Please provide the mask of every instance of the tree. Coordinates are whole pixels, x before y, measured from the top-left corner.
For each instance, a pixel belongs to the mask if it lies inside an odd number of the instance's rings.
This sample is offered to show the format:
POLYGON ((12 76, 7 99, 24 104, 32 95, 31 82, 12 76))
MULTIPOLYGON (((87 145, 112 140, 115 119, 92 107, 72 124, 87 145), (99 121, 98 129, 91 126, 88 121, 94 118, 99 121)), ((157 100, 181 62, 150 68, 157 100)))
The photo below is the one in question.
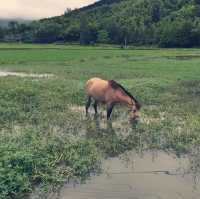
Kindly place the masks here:
POLYGON ((194 22, 194 26, 192 30, 192 36, 193 42, 192 40, 193 46, 200 46, 200 19, 196 19, 194 22))
POLYGON ((5 30, 4 29, 0 27, 0 40, 3 40, 5 34, 5 30))
POLYGON ((161 16, 161 11, 160 2, 158 1, 154 1, 153 3, 152 1, 152 6, 151 10, 152 20, 154 22, 158 22, 160 20, 161 16))
POLYGON ((89 20, 86 15, 82 15, 80 21, 80 44, 82 44, 82 45, 95 43, 97 40, 97 27, 95 23, 90 21, 89 20))
POLYGON ((75 23, 70 25, 64 30, 63 35, 63 39, 66 41, 70 41, 68 42, 72 41, 76 41, 80 40, 80 25, 77 23, 75 23))
POLYGON ((38 43, 51 43, 59 40, 61 36, 61 34, 62 26, 60 24, 52 23, 43 23, 41 24, 37 24, 34 29, 34 33, 33 38, 34 36, 34 41, 38 43))
POLYGON ((84 45, 85 44, 89 44, 90 42, 90 38, 89 23, 87 17, 84 15, 82 15, 80 19, 80 44, 84 45))
POLYGON ((8 24, 8 28, 10 33, 14 34, 17 33, 18 28, 19 24, 17 21, 10 21, 8 24))
POLYGON ((125 25, 124 25, 120 27, 121 38, 124 48, 127 48, 128 43, 129 45, 130 33, 131 35, 129 27, 125 25))
POLYGON ((98 31, 98 35, 97 42, 100 43, 109 43, 109 35, 107 31, 105 30, 100 30, 98 31))
POLYGON ((163 47, 192 47, 194 44, 194 40, 192 31, 193 29, 193 25, 191 21, 187 20, 179 19, 174 20, 176 21, 167 21, 163 24, 162 25, 160 33, 160 46, 163 47))
POLYGON ((118 22, 117 21, 113 16, 108 22, 107 20, 106 29, 109 35, 109 37, 112 42, 112 43, 124 45, 126 39, 125 39, 122 25, 118 22))
POLYGON ((72 10, 71 8, 66 8, 65 12, 64 13, 65 17, 66 16, 73 11, 72 10))

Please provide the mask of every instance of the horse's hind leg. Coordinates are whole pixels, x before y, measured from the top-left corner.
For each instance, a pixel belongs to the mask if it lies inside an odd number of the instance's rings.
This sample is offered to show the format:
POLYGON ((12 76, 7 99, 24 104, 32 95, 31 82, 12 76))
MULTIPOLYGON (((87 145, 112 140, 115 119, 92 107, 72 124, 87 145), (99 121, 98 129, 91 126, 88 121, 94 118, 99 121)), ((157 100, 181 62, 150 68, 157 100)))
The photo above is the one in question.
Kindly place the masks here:
POLYGON ((88 110, 90 106, 91 102, 91 97, 89 95, 87 98, 86 107, 85 105, 86 111, 86 117, 88 114, 88 110))
POLYGON ((97 115, 98 114, 97 105, 98 107, 98 103, 95 99, 94 105, 92 106, 94 106, 95 114, 97 115))
POLYGON ((107 120, 110 120, 111 115, 114 105, 115 104, 108 104, 107 107, 107 120))

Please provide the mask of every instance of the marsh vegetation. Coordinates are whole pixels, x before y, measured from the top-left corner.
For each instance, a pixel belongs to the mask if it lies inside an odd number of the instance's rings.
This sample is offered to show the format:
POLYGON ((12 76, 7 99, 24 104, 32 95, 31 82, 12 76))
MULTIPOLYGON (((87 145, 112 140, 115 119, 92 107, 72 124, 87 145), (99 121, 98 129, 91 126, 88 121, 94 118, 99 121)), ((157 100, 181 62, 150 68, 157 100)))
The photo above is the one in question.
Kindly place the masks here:
MULTIPOLYGON (((200 129, 200 90, 199 49, 137 49, 125 50, 113 47, 106 48, 100 47, 91 47, 46 45, 0 44, 0 71, 28 74, 30 76, 8 76, 0 77, 0 185, 0 199, 20 198, 26 194, 31 192, 38 186, 44 189, 51 187, 57 187, 70 179, 83 179, 100 170, 102 159, 110 157, 116 157, 120 154, 133 149, 140 152, 147 150, 157 149, 172 152, 178 156, 189 153, 193 159, 199 159, 200 129), (94 118, 93 114, 85 119, 84 107, 85 101, 84 86, 87 79, 95 76, 107 79, 115 79, 125 87, 142 102, 141 119, 137 126, 132 126, 128 121, 128 111, 123 107, 116 107, 113 113, 112 121, 108 124, 102 108, 98 117, 94 118), (52 74, 48 78, 31 74, 52 74)), ((197 161, 194 166, 196 173, 200 170, 197 161)))

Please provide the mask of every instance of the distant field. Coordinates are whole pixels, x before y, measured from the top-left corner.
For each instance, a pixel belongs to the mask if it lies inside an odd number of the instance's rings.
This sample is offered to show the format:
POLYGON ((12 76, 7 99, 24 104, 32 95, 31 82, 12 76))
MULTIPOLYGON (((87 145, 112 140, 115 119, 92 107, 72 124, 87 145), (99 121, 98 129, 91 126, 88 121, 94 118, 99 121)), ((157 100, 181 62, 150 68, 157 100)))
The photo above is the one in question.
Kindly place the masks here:
POLYGON ((200 49, 130 49, 124 50, 113 46, 97 47, 88 47, 61 45, 0 44, 0 71, 19 72, 31 74, 51 74, 55 76, 39 77, 18 77, 12 76, 0 77, 0 134, 0 154, 0 199, 20 198, 24 193, 31 192, 35 185, 49 186, 62 184, 64 179, 77 177, 85 178, 93 171, 99 170, 101 158, 115 156, 126 151, 135 148, 136 150, 159 149, 174 151, 177 155, 196 151, 200 143, 200 49), (100 118, 96 119, 92 118, 86 119, 84 115, 84 105, 85 101, 84 88, 85 81, 89 78, 94 76, 116 80, 129 90, 143 104, 140 123, 136 126, 131 126, 128 122, 128 111, 122 107, 118 107, 114 110, 112 123, 107 124, 104 115, 104 111, 101 111, 100 118))

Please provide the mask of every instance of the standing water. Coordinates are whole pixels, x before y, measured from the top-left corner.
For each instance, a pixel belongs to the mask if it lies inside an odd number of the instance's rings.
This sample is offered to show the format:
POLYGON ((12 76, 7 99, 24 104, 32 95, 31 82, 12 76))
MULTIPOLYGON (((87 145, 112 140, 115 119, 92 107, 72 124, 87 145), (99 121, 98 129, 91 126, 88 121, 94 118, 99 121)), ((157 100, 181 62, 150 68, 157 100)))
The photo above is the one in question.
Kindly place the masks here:
POLYGON ((112 158, 105 161, 103 167, 104 172, 98 176, 94 176, 84 184, 80 184, 76 185, 72 184, 66 184, 58 195, 52 195, 47 199, 200 199, 200 184, 198 184, 197 176, 190 170, 191 165, 189 159, 185 157, 179 158, 171 154, 159 151, 151 151, 140 154, 134 152, 130 152, 118 158, 112 158))

